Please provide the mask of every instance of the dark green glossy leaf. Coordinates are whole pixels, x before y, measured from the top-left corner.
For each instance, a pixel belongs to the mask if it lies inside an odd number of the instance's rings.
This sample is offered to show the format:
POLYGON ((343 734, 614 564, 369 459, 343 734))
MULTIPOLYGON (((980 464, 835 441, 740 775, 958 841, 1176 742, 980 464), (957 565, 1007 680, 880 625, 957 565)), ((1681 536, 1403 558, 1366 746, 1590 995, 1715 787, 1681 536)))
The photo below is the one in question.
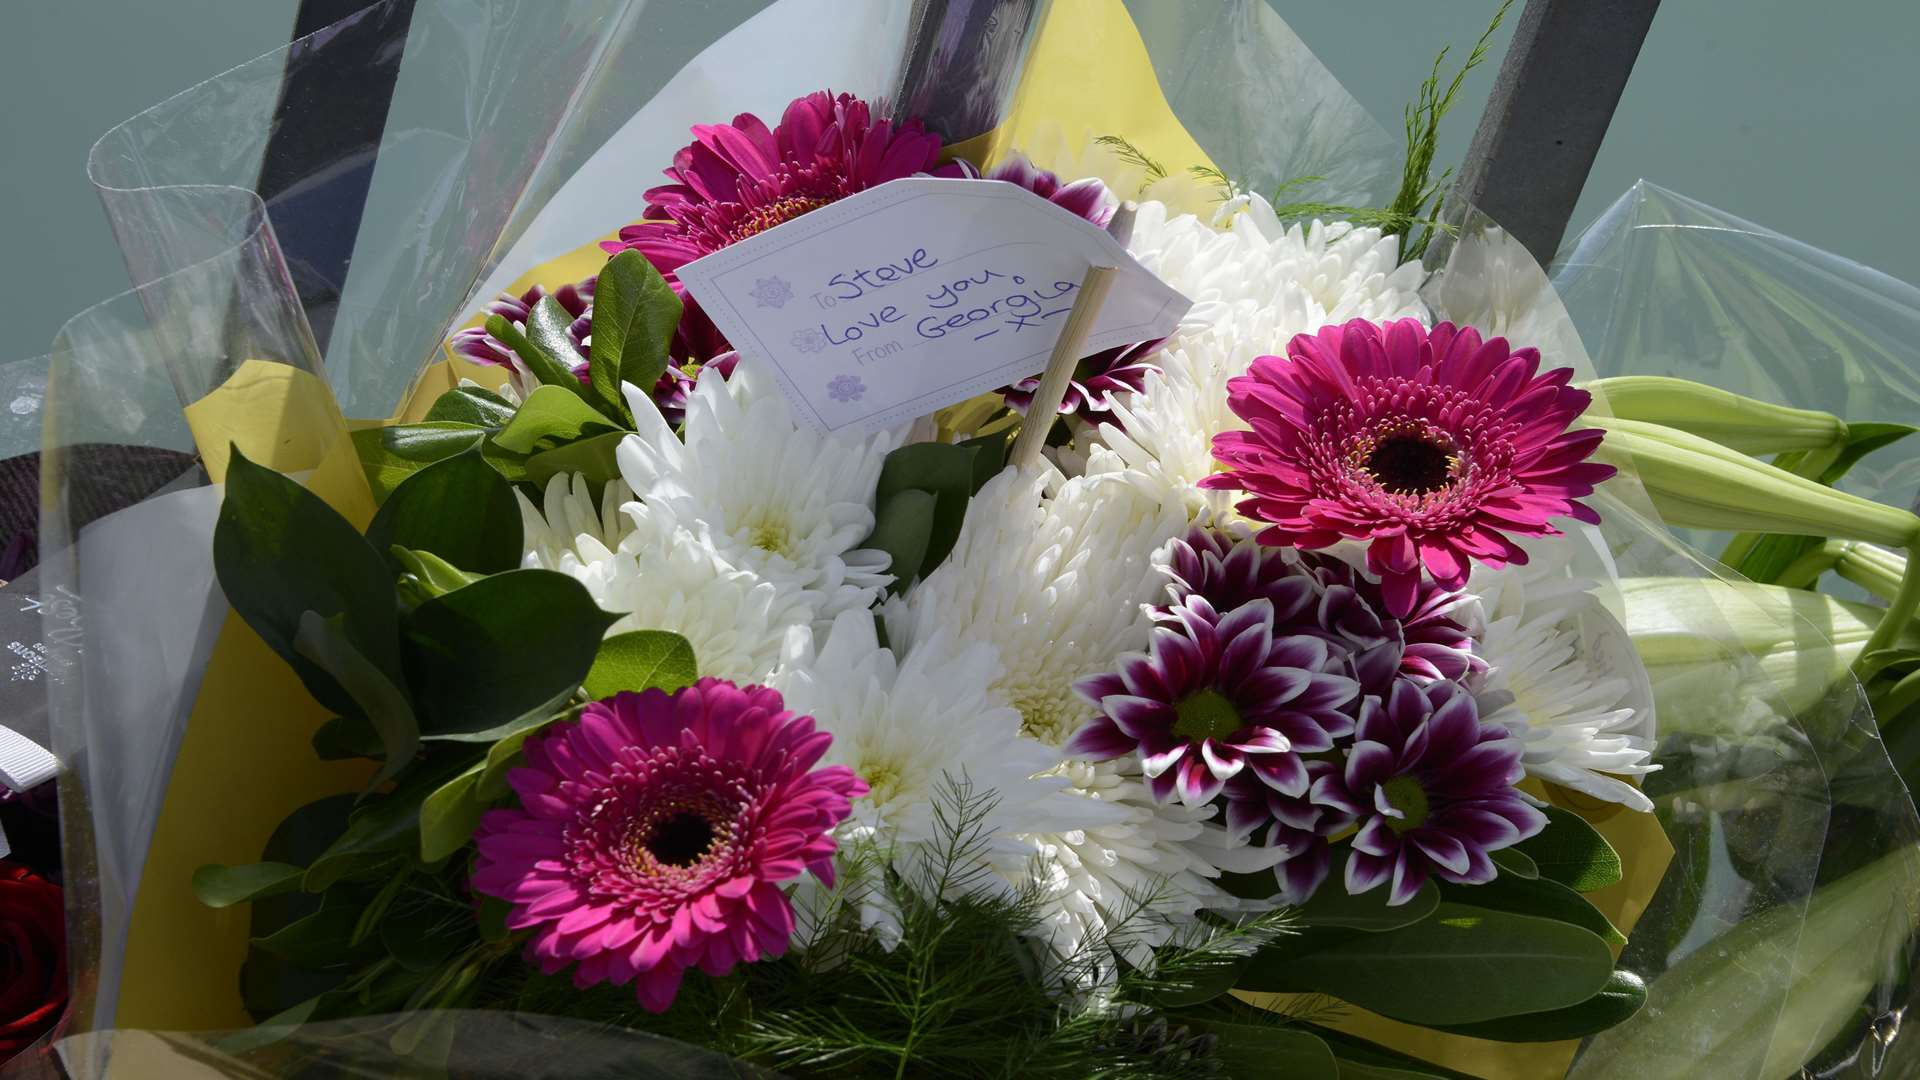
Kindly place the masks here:
POLYGON ((957 444, 974 450, 971 490, 975 494, 991 479, 1005 468, 1011 441, 1016 429, 1009 427, 999 432, 966 440, 957 444))
POLYGON ((1565 885, 1579 892, 1590 892, 1618 882, 1623 872, 1619 856, 1599 833, 1578 814, 1550 805, 1544 809, 1550 822, 1542 832, 1516 845, 1517 850, 1531 858, 1537 867, 1539 876, 1565 885))
POLYGON ((1448 901, 1502 911, 1551 919, 1581 927, 1613 945, 1624 945, 1626 940, 1604 915, 1578 892, 1553 880, 1542 878, 1532 879, 1520 878, 1503 872, 1494 881, 1481 885, 1460 885, 1442 882, 1439 887, 1441 897, 1448 901))
POLYGON ((442 785, 423 801, 420 812, 420 857, 423 862, 433 863, 454 854, 471 840, 486 804, 477 797, 476 786, 485 766, 484 760, 442 785))
POLYGON ((348 522, 316 496, 284 476, 249 461, 234 448, 214 539, 214 563, 223 591, 236 613, 294 669, 316 701, 336 713, 358 715, 359 705, 337 679, 295 647, 303 616, 310 612, 322 619, 341 617, 340 628, 347 641, 376 668, 398 684, 400 671, 396 603, 391 576, 382 558, 348 522))
POLYGON ((682 316, 683 304, 656 268, 638 251, 628 250, 615 255, 601 270, 595 287, 590 375, 595 395, 606 405, 630 417, 619 387, 627 383, 648 394, 668 366, 671 341, 682 316))
POLYGON ((876 505, 887 505, 895 496, 910 490, 919 490, 932 494, 936 500, 930 520, 926 550, 917 570, 917 576, 925 577, 947 557, 959 535, 968 502, 974 489, 974 465, 976 450, 970 447, 930 442, 907 445, 893 451, 885 459, 876 490, 876 505))
POLYGON ((208 907, 219 908, 294 891, 299 887, 305 868, 277 862, 263 862, 236 866, 203 865, 194 872, 192 882, 196 897, 208 907))
POLYGON ((1837 483, 1864 457, 1911 435, 1920 429, 1906 424, 1881 422, 1847 422, 1848 443, 1836 460, 1824 470, 1819 478, 1821 482, 1830 485, 1837 483))
POLYGON ((373 796, 355 809, 327 849, 310 865, 303 886, 309 891, 325 891, 344 879, 391 862, 396 854, 410 854, 417 849, 421 803, 453 776, 468 769, 480 754, 463 748, 441 747, 432 760, 422 760, 402 774, 396 787, 389 793, 373 796))
POLYGON ((327 902, 318 911, 294 922, 270 935, 252 941, 256 948, 304 968, 322 969, 347 967, 367 951, 363 948, 357 949, 350 943, 360 913, 356 907, 343 902, 327 902))
MULTIPOLYGON (((536 343, 505 317, 493 314, 485 323, 488 334, 509 347, 542 385, 557 387, 584 401, 586 392, 571 367, 578 362, 578 355, 569 342, 565 353, 551 353, 536 343)), ((554 303, 549 296, 544 302, 554 303)), ((534 315, 539 314, 537 305, 534 315)))
POLYGON ((496 429, 503 426, 511 420, 516 407, 496 393, 476 386, 459 386, 440 395, 424 418, 428 421, 450 421, 474 425, 489 429, 496 429))
POLYGON ((1215 1036, 1217 1041, 1211 1057, 1224 1065, 1229 1076, 1285 1078, 1289 1080, 1341 1080, 1342 1074, 1328 1045, 1315 1035, 1296 1026, 1281 1023, 1277 1017, 1271 1022, 1254 1022, 1182 1015, 1169 1019, 1215 1036))
POLYGON ((394 682, 355 647, 344 632, 344 615, 322 620, 315 612, 303 613, 294 647, 302 655, 329 673, 351 696, 359 708, 359 715, 378 737, 385 764, 371 782, 374 787, 387 781, 411 760, 419 748, 419 728, 410 703, 394 682))
POLYGON ((668 631, 644 630, 619 634, 604 640, 583 683, 587 695, 598 700, 621 692, 657 689, 671 692, 692 684, 699 676, 692 646, 684 637, 668 631))
POLYGON ((1352 1035, 1303 1021, 1300 1026, 1314 1034, 1328 1044, 1339 1063, 1341 1080, 1471 1080, 1475 1078, 1420 1060, 1352 1035))
POLYGON ((528 569, 497 574, 420 605, 405 617, 402 633, 409 681, 424 737, 467 735, 501 726, 579 686, 592 665, 605 629, 618 617, 600 611, 582 584, 561 573, 528 569))
POLYGON ((334 717, 317 728, 310 741, 315 753, 321 760, 329 761, 379 757, 384 751, 379 735, 365 717, 334 717))
POLYGON ((387 554, 396 573, 404 568, 389 550, 395 546, 430 553, 460 569, 488 575, 517 567, 522 553, 522 518, 510 484, 475 451, 468 451, 424 468, 398 486, 376 514, 367 531, 367 539, 375 550, 387 554))
POLYGON ((524 468, 526 480, 544 487, 554 475, 577 473, 584 474, 589 483, 597 485, 611 481, 620 475, 616 455, 617 448, 628 432, 607 432, 581 438, 554 448, 534 453, 527 458, 524 468))
POLYGON ((887 552, 890 557, 889 571, 896 578, 893 588, 896 593, 918 576, 930 543, 936 499, 932 493, 916 489, 899 492, 878 505, 874 530, 861 546, 887 552))
POLYGON ((558 388, 543 386, 535 389, 516 413, 514 419, 492 438, 492 442, 500 448, 517 453, 530 454, 544 442, 563 443, 588 435, 614 431, 607 419, 578 397, 558 388))
POLYGON ((1418 922, 1434 912, 1440 901, 1439 889, 1430 881, 1407 903, 1395 906, 1387 905, 1388 889, 1379 888, 1357 895, 1348 894, 1342 883, 1346 861, 1351 849, 1341 844, 1334 849, 1331 869, 1326 880, 1303 905, 1295 906, 1294 913, 1303 925, 1342 928, 1372 932, 1385 932, 1418 922))
POLYGON ((1612 972, 1612 956, 1603 940, 1590 932, 1556 921, 1442 902, 1431 917, 1400 929, 1377 933, 1351 933, 1304 952, 1270 948, 1257 955, 1240 982, 1240 989, 1326 993, 1393 1018, 1422 1025, 1467 1023, 1575 1005, 1598 993, 1612 972))
POLYGON ((380 938, 387 952, 406 970, 416 973, 430 972, 471 942, 471 926, 451 917, 444 909, 421 906, 400 913, 384 921, 380 927, 380 938))
POLYGON ((485 428, 462 422, 436 420, 429 422, 385 426, 354 431, 351 436, 363 470, 377 502, 384 501, 396 487, 416 472, 434 463, 459 454, 479 444, 488 432, 485 428))
POLYGON ((473 583, 486 575, 464 571, 431 553, 413 551, 397 545, 388 548, 388 554, 402 569, 399 586, 404 597, 414 606, 428 599, 446 594, 473 583))
POLYGON ((1502 875, 1510 875, 1527 879, 1536 879, 1540 876, 1538 867, 1529 856, 1515 848, 1507 848, 1491 853, 1490 858, 1502 875))
POLYGON ((1613 1027, 1632 1017, 1645 1003, 1647 992, 1644 982, 1631 972, 1615 970, 1599 993, 1579 1004, 1550 1011, 1524 1014, 1478 1023, 1440 1026, 1439 1030, 1472 1037, 1504 1042, 1536 1043, 1578 1039, 1613 1027))

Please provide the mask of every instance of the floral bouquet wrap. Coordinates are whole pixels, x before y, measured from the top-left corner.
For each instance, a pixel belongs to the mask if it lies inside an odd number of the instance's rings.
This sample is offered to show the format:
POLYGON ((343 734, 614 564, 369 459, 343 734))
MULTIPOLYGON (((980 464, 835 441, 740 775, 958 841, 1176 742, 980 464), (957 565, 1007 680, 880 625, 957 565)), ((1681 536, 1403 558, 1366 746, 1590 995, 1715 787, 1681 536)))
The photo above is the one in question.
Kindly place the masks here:
POLYGON ((1163 4, 779 0, 712 41, 690 34, 692 4, 423 0, 380 4, 158 105, 103 137, 89 164, 139 287, 63 330, 46 388, 42 574, 70 603, 50 709, 62 778, 74 1011, 56 1050, 71 1075, 360 1076, 1766 1077, 1904 1075, 1920 830, 1904 781, 1920 687, 1911 459, 1893 401, 1913 384, 1891 340, 1920 307, 1879 278, 1846 289, 1887 299, 1845 319, 1819 253, 1779 246, 1647 253, 1641 219, 1706 210, 1643 188, 1585 238, 1554 281, 1490 220, 1443 203, 1433 135, 1460 82, 1440 65, 1389 139, 1258 0, 1199 13, 1163 4), (1046 286, 912 247, 902 260, 838 273, 828 293, 761 273, 741 310, 713 284, 747 252, 802 251, 824 277, 840 230, 950 199, 981 237, 1029 220, 1022 244, 1073 265, 1046 286), (399 88, 377 145, 305 135, 302 172, 278 175, 273 141, 328 108, 281 89, 376 55, 399 88), (90 514, 99 445, 172 451, 179 471, 124 510, 90 514), (917 366, 877 333, 920 304, 943 361, 917 366), (993 334, 1039 327, 1044 344, 1003 364, 993 334), (356 236, 321 227, 341 198, 365 201, 356 236), (1710 336, 1737 364, 1683 367, 1710 336), (1824 340, 1850 374, 1788 352, 1824 340), (798 311, 814 322, 770 339, 757 328, 798 311))

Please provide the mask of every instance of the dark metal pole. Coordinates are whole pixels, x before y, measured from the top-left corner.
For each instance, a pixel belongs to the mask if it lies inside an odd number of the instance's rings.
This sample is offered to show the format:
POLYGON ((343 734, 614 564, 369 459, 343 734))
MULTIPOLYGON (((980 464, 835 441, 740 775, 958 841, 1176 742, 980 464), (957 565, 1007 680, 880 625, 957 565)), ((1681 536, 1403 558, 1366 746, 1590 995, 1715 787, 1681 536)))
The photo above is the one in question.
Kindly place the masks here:
POLYGON ((914 0, 905 62, 892 100, 896 116, 917 117, 950 144, 991 131, 1002 120, 1047 7, 1047 0, 914 0))
POLYGON ((416 0, 301 0, 292 34, 293 41, 257 186, 319 348, 325 348, 346 278, 400 70, 416 0), (324 30, 328 32, 308 43, 301 40, 324 30))
POLYGON ((1543 267, 1552 262, 1657 9, 1660 0, 1527 0, 1449 202, 1458 215, 1470 207, 1481 211, 1521 242, 1543 267))

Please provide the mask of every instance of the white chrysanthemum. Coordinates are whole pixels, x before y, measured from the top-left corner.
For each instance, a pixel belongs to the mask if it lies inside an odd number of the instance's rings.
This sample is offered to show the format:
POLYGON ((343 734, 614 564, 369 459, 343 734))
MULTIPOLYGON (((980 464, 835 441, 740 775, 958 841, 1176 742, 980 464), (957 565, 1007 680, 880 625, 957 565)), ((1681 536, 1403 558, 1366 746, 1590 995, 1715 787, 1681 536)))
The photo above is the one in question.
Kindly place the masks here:
MULTIPOLYGON (((1130 757, 1099 763, 1069 762, 1056 771, 1071 782, 1073 793, 1123 812, 1120 820, 1095 827, 1031 837, 1043 859, 1040 885, 1042 924, 1047 943, 1058 956, 1097 960, 1096 943, 1113 950, 1136 967, 1151 967, 1152 950, 1195 926, 1199 910, 1233 911, 1240 903, 1215 882, 1222 869, 1248 873, 1271 869, 1276 855, 1270 848, 1234 845, 1223 826, 1210 822, 1218 808, 1156 802, 1140 775, 1137 759, 1130 757)), ((1105 981, 1105 971, 1091 971, 1091 981, 1105 981)))
POLYGON ((1168 216, 1163 204, 1141 203, 1128 247, 1137 260, 1196 303, 1188 323, 1216 323, 1233 312, 1271 311, 1274 315, 1260 341, 1248 343, 1269 353, 1278 352, 1293 335, 1352 318, 1385 319, 1428 314, 1418 295, 1425 273, 1418 263, 1398 263, 1397 241, 1372 228, 1358 228, 1344 222, 1283 225, 1265 198, 1247 194, 1225 202, 1211 224, 1191 215, 1168 216))
POLYGON ((1439 315, 1458 324, 1473 325, 1486 337, 1503 336, 1516 346, 1531 346, 1541 350, 1544 368, 1584 364, 1585 355, 1571 319, 1538 263, 1519 241, 1498 227, 1489 226, 1465 234, 1455 241, 1445 268, 1428 287, 1439 315))
POLYGON ((769 580, 822 594, 819 617, 827 621, 840 611, 868 607, 890 580, 884 552, 856 548, 873 531, 875 490, 884 457, 898 442, 893 435, 823 435, 795 424, 783 395, 756 389, 750 367, 744 364, 730 380, 708 367, 688 399, 683 440, 662 417, 648 396, 628 385, 625 390, 639 434, 622 442, 617 453, 621 473, 640 501, 628 511, 637 518, 658 521, 663 531, 682 529, 695 533, 734 564, 769 580))
POLYGON ((879 644, 871 612, 855 610, 838 616, 819 655, 798 661, 770 680, 794 711, 810 715, 834 739, 822 763, 848 766, 869 785, 869 794, 854 801, 851 816, 835 830, 842 843, 844 889, 863 921, 889 949, 900 940, 900 919, 884 890, 853 878, 869 858, 890 862, 908 888, 928 882, 941 872, 942 853, 952 842, 956 801, 964 797, 979 814, 967 822, 966 834, 978 864, 951 868, 946 876, 961 889, 1016 886, 1030 876, 1035 847, 1015 834, 1088 828, 1117 823, 1124 813, 1069 793, 1066 779, 1040 775, 1058 763, 1055 752, 1022 734, 1020 713, 992 699, 989 689, 1001 672, 993 647, 980 643, 958 648, 944 630, 917 644, 901 661, 879 644))
POLYGON ((564 572, 582 582, 602 609, 623 615, 607 633, 646 629, 670 630, 689 639, 701 674, 748 682, 765 680, 785 658, 806 647, 817 612, 815 593, 763 578, 729 563, 723 555, 689 530, 664 528, 659 521, 633 514, 624 483, 610 483, 597 509, 582 476, 555 476, 545 491, 542 509, 520 496, 527 551, 522 565, 564 572))
POLYGON ((1619 778, 1642 776, 1659 768, 1651 764, 1653 707, 1650 682, 1626 631, 1592 592, 1595 583, 1568 571, 1578 547, 1591 541, 1584 529, 1564 537, 1527 541, 1530 563, 1493 570, 1478 567, 1468 587, 1481 595, 1484 614, 1476 650, 1490 665, 1478 688, 1483 721, 1507 728, 1524 746, 1522 762, 1529 775, 1607 801, 1649 812, 1653 805, 1637 787, 1619 778))
POLYGON ((1216 469, 1211 450, 1214 435, 1246 426, 1227 406, 1227 381, 1245 373, 1259 355, 1283 354, 1291 337, 1356 317, 1378 320, 1428 315, 1417 294, 1423 275, 1417 263, 1398 264, 1395 239, 1344 223, 1284 226, 1260 196, 1243 196, 1227 202, 1216 219, 1221 229, 1188 215, 1169 218, 1160 204, 1142 204, 1129 248, 1141 262, 1196 303, 1157 360, 1163 371, 1148 377, 1140 392, 1118 396, 1114 412, 1120 423, 1101 426, 1101 437, 1133 468, 1154 471, 1184 492, 1191 514, 1208 507, 1219 513, 1232 502, 1228 496, 1200 491, 1193 485, 1216 469))
POLYGON ((1186 511, 1178 492, 1144 474, 1126 470, 1112 453, 1095 447, 1086 475, 1065 481, 1051 466, 1019 473, 1008 469, 988 482, 972 500, 953 552, 928 578, 884 608, 891 641, 914 649, 946 628, 960 647, 981 641, 994 646, 1005 668, 992 687, 999 700, 1019 709, 1025 734, 1057 748, 1094 713, 1071 689, 1075 679, 1110 668, 1117 655, 1145 648, 1150 624, 1142 606, 1160 601, 1165 577, 1156 564, 1167 541, 1185 532, 1186 511))

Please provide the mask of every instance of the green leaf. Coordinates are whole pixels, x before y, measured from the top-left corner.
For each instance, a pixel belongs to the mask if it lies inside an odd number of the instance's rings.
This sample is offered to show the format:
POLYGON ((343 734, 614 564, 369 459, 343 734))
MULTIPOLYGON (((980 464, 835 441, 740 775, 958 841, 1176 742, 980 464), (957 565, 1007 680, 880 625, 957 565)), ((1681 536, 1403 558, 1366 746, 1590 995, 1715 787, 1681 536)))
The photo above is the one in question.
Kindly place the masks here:
POLYGON ((452 421, 492 429, 502 427, 511 420, 515 410, 515 406, 496 393, 477 386, 458 386, 440 395, 423 419, 430 421, 452 421))
POLYGON ((671 692, 692 684, 698 677, 696 659, 690 643, 682 636, 668 631, 645 630, 619 634, 602 641, 583 685, 589 697, 597 699, 609 697, 621 692, 657 689, 671 692))
POLYGON ((303 613, 294 645, 299 653, 329 673, 353 698, 363 717, 377 735, 384 755, 384 764, 372 782, 372 787, 386 782, 413 759, 419 747, 419 729, 411 704, 386 674, 372 664, 345 636, 343 615, 324 620, 313 612, 303 613))
POLYGON ((406 670, 426 738, 466 735, 498 727, 578 687, 592 666, 605 630, 617 617, 598 610, 586 588, 566 574, 530 569, 497 574, 420 605, 406 616, 403 627, 406 670))
POLYGON ((917 443, 901 447, 886 456, 876 489, 876 505, 883 505, 900 493, 916 489, 933 495, 936 501, 931 517, 927 548, 918 569, 919 577, 929 573, 947 557, 958 537, 964 520, 966 507, 974 489, 974 464, 977 452, 975 448, 939 443, 917 443))
POLYGON ((413 551, 397 545, 389 548, 389 556, 402 567, 401 588, 413 592, 412 601, 415 605, 428 599, 449 593, 479 580, 486 575, 466 572, 431 553, 413 551))
POLYGON ((1005 468, 1012 438, 1016 428, 1008 427, 998 432, 963 441, 957 445, 974 449, 973 470, 971 490, 975 495, 990 480, 1005 468))
POLYGON ((1612 972, 1612 953, 1595 934, 1564 923, 1443 902, 1431 917, 1393 931, 1344 935, 1306 951, 1268 948, 1255 957, 1239 987, 1248 990, 1327 993, 1392 1018, 1423 1025, 1467 1023, 1575 1005, 1598 993, 1612 972))
POLYGON ((192 883, 195 894, 202 904, 214 908, 223 908, 264 897, 279 895, 298 889, 305 868, 276 862, 261 862, 236 866, 212 864, 200 866, 193 874, 192 883))
POLYGON ((1539 868, 1529 856, 1515 848, 1506 848, 1491 853, 1490 858, 1503 874, 1531 880, 1539 877, 1539 868))
POLYGON ((468 451, 424 468, 397 487, 376 514, 365 535, 375 550, 387 554, 396 570, 403 568, 389 550, 396 545, 417 551, 428 552, 453 565, 484 575, 516 568, 522 555, 522 518, 510 484, 475 451, 468 451))
POLYGON ((445 910, 422 905, 385 920, 380 927, 380 939, 387 952, 407 971, 420 974, 434 970, 471 941, 469 926, 457 918, 448 918, 445 910))
POLYGON ((629 433, 621 431, 588 436, 557 447, 532 454, 524 464, 524 479, 544 487, 554 475, 580 473, 592 484, 603 484, 620 476, 616 455, 617 448, 629 433))
POLYGON ((1913 434, 1920 429, 1906 424, 1877 422, 1849 422, 1847 426, 1848 442, 1836 460, 1819 476, 1822 483, 1836 484, 1856 464, 1867 455, 1913 434))
POLYGON ((1536 863, 1539 876, 1562 884, 1579 892, 1590 892, 1618 882, 1623 874, 1621 859, 1605 839, 1578 814, 1549 805, 1545 810, 1549 825, 1541 832, 1517 844, 1516 849, 1536 863))
POLYGON ((1524 1014, 1478 1023, 1438 1026, 1439 1031, 1502 1042, 1535 1043, 1577 1039, 1609 1029, 1631 1018, 1645 1003, 1648 988, 1638 975, 1622 970, 1615 970, 1599 993, 1579 1004, 1556 1010, 1524 1014))
POLYGON ((455 853, 471 841, 486 804, 476 796, 476 786, 485 767, 483 760, 438 788, 422 802, 420 812, 420 857, 423 862, 434 863, 455 853))
POLYGON ((932 493, 916 489, 899 492, 878 505, 874 530, 862 543, 863 547, 884 551, 890 556, 889 571, 896 577, 892 591, 899 592, 918 576, 930 543, 937 498, 932 493))
POLYGON ((1442 882, 1439 887, 1441 897, 1449 901, 1518 914, 1536 916, 1574 925, 1593 933, 1612 945, 1623 946, 1627 940, 1605 916, 1578 892, 1553 880, 1543 878, 1529 879, 1502 873, 1495 880, 1481 885, 1461 885, 1442 882))
POLYGON ((1342 1080, 1343 1075, 1329 1046, 1318 1037, 1298 1027, 1285 1024, 1277 1017, 1271 1023, 1249 1022, 1183 1015, 1170 1019, 1216 1036, 1217 1041, 1211 1057, 1224 1065, 1229 1076, 1264 1077, 1282 1077, 1288 1080, 1342 1080))
POLYGON ((440 748, 437 758, 421 761, 403 774, 392 792, 367 799, 348 817, 346 825, 309 867, 302 887, 311 892, 324 892, 340 881, 392 860, 396 853, 410 853, 417 848, 421 805, 425 798, 454 776, 472 766, 476 754, 440 748))
POLYGON ((338 714, 358 714, 359 703, 335 677, 296 647, 303 617, 310 612, 325 620, 341 617, 340 629, 348 642, 377 669, 398 685, 400 672, 396 603, 392 579, 383 559, 348 522, 324 502, 292 480, 247 460, 237 447, 233 450, 214 538, 214 564, 222 588, 234 611, 294 669, 317 702, 338 714))
POLYGON ((320 910, 296 921, 266 937, 253 939, 253 946, 304 968, 326 969, 347 967, 353 963, 355 950, 351 939, 360 913, 356 907, 337 902, 324 904, 320 910))
POLYGON ((1241 955, 1222 954, 1205 958, 1204 964, 1188 960, 1174 973, 1162 971, 1155 974, 1165 984, 1151 993, 1152 1003, 1163 1010, 1201 1005, 1219 998, 1233 990, 1241 973, 1252 959, 1251 954, 1241 955))
POLYGON ((1388 889, 1376 889, 1356 895, 1350 894, 1341 886, 1346 860, 1350 857, 1351 849, 1343 845, 1335 849, 1327 881, 1304 903, 1293 908, 1296 916, 1303 925, 1343 928, 1377 933, 1393 930, 1416 923, 1432 914, 1440 902, 1439 889, 1430 881, 1407 903, 1395 906, 1387 905, 1388 889))
POLYGON ((539 732, 552 723, 563 718, 563 714, 556 714, 539 721, 527 724, 501 736, 492 743, 487 756, 485 767, 476 789, 479 798, 489 801, 503 797, 511 789, 506 780, 507 772, 521 762, 520 751, 526 739, 539 732))
POLYGON ((672 339, 683 313, 683 304, 656 268, 639 251, 627 250, 613 257, 600 271, 595 288, 590 373, 593 390, 602 402, 630 417, 619 387, 629 383, 642 393, 649 393, 666 369, 672 339))
POLYGON ((395 488, 413 474, 429 465, 461 453, 481 443, 488 429, 462 422, 436 420, 430 422, 370 428, 352 432, 351 437, 363 470, 377 502, 385 500, 395 488))
POLYGON ((315 732, 310 741, 316 755, 320 760, 329 761, 379 757, 385 752, 378 734, 364 716, 349 717, 334 717, 323 723, 315 732))
POLYGON ((513 420, 492 438, 492 442, 504 450, 530 455, 544 439, 563 444, 585 435, 613 431, 606 418, 581 399, 559 388, 543 386, 535 389, 516 413, 513 420))
POLYGON ((1474 1080, 1474 1078, 1418 1059, 1358 1037, 1308 1022, 1302 1021, 1299 1026, 1317 1036, 1329 1045, 1339 1063, 1341 1080, 1474 1080))
POLYGON ((569 342, 567 352, 555 354, 544 349, 503 316, 493 315, 488 318, 485 324, 488 334, 509 347, 521 359, 528 369, 542 385, 560 388, 585 402, 586 390, 572 371, 572 365, 578 364, 578 355, 569 342))

